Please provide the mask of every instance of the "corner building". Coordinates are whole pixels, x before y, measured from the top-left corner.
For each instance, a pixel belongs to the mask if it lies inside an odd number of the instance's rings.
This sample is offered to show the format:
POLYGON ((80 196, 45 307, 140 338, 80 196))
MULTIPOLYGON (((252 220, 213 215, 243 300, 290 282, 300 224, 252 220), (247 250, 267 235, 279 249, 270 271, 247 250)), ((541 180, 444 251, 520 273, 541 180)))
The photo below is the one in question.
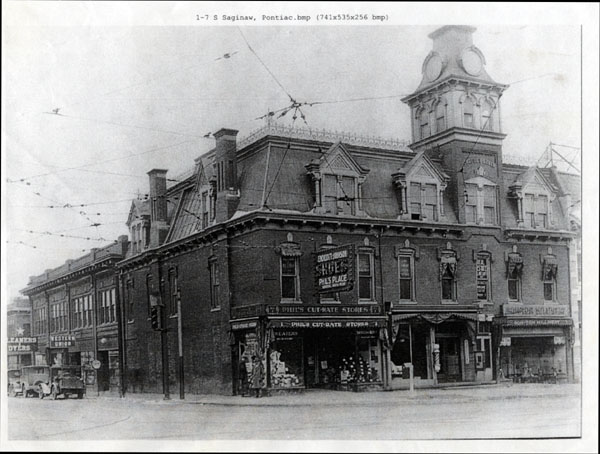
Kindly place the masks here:
POLYGON ((565 176, 554 169, 531 168, 503 163, 500 99, 507 86, 494 81, 485 70, 485 57, 472 41, 474 27, 445 26, 430 35, 434 47, 423 63, 423 80, 414 93, 402 100, 410 106, 413 135, 410 146, 396 141, 288 127, 271 122, 240 141, 235 130, 222 129, 215 134, 215 149, 197 159, 192 173, 169 186, 164 168, 151 170, 149 199, 133 201, 128 223, 132 239, 127 256, 119 265, 123 312, 124 371, 128 391, 154 392, 183 385, 187 393, 240 393, 240 372, 259 360, 266 371, 262 385, 271 392, 319 387, 354 390, 408 387, 407 363, 413 364, 417 386, 519 377, 532 371, 539 377, 557 372, 572 378, 573 370, 569 277, 569 245, 573 237, 568 218, 572 195, 566 190, 565 176), (161 307, 162 331, 152 330, 153 307, 161 307))

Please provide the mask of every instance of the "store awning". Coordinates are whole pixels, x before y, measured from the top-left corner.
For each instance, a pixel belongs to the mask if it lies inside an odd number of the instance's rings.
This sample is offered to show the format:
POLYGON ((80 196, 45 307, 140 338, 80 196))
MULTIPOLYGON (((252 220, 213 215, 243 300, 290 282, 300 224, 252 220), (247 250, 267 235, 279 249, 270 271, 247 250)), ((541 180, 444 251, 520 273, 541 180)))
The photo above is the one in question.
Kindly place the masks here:
POLYGON ((477 321, 478 318, 477 313, 447 312, 417 312, 413 313, 392 314, 392 322, 398 322, 404 320, 416 318, 426 321, 430 323, 437 324, 444 322, 453 318, 473 321, 477 321))

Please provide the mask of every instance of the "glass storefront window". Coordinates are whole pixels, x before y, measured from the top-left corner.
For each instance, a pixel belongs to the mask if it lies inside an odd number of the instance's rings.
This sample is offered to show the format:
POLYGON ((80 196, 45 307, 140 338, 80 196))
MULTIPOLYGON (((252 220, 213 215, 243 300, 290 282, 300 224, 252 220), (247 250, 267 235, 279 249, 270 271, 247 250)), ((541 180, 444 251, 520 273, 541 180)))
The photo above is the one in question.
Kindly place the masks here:
POLYGON ((271 388, 291 388, 304 387, 303 348, 302 338, 296 337, 278 337, 272 345, 270 355, 271 388))

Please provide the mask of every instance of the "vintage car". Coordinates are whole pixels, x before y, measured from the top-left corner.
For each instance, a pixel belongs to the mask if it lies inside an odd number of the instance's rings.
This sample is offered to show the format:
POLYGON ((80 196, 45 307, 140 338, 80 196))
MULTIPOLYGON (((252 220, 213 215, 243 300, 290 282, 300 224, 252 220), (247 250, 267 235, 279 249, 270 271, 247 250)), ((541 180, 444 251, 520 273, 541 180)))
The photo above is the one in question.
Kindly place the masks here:
POLYGON ((85 385, 81 377, 81 371, 80 366, 30 366, 23 368, 22 381, 24 384, 24 389, 23 393, 26 398, 35 393, 41 400, 46 396, 50 396, 54 399, 61 395, 67 398, 72 395, 74 395, 81 399, 85 393, 85 385))
POLYGON ((7 371, 8 373, 8 395, 12 397, 16 396, 23 393, 23 385, 21 379, 21 370, 15 369, 11 369, 7 371))

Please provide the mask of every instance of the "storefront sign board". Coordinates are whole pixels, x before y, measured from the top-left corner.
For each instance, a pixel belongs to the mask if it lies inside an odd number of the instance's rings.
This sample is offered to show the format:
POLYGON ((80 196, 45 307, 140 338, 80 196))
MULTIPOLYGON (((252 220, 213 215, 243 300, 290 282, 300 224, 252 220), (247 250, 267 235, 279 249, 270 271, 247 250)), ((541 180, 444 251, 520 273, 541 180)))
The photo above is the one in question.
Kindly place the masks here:
POLYGON ((565 305, 532 305, 510 304, 503 304, 503 315, 508 316, 532 316, 537 317, 554 316, 569 317, 569 307, 565 305))
POLYGON ((298 329, 303 328, 367 328, 385 326, 386 320, 352 321, 347 320, 325 321, 292 320, 275 320, 270 322, 273 327, 290 328, 294 328, 298 329))
POLYGON ((75 335, 57 335, 53 336, 50 336, 50 348, 59 348, 68 347, 72 346, 75 341, 75 335))
POLYGON ((361 315, 368 315, 381 314, 381 307, 378 305, 363 305, 365 306, 354 305, 350 306, 346 305, 331 305, 327 306, 321 305, 308 306, 302 305, 268 305, 265 312, 269 315, 283 314, 306 315, 324 314, 329 315, 346 315, 350 316, 361 315))
POLYGON ((236 330, 251 329, 256 327, 257 325, 257 321, 247 321, 243 322, 236 322, 231 324, 231 328, 232 330, 236 330))
POLYGON ((7 339, 7 343, 10 344, 33 344, 37 343, 37 338, 33 337, 12 337, 7 339))

